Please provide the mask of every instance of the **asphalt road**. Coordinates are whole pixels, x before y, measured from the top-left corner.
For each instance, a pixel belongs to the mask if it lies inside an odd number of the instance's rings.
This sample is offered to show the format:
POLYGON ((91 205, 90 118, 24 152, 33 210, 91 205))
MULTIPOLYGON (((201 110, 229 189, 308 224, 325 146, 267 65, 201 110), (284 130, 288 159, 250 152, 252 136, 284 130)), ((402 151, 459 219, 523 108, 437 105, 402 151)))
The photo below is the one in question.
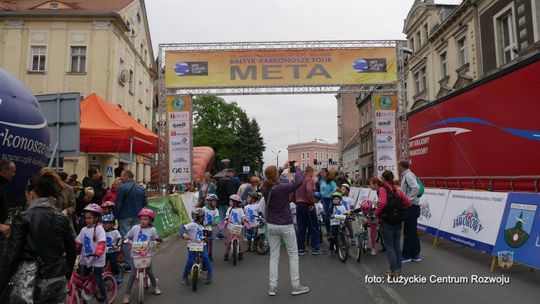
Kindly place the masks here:
MULTIPOLYGON (((504 270, 498 269, 493 273, 489 273, 490 256, 448 242, 436 248, 431 247, 433 238, 429 236, 421 236, 423 262, 403 264, 403 273, 405 277, 425 278, 429 283, 416 283, 404 285, 403 283, 366 283, 366 276, 377 276, 384 279, 383 275, 388 266, 386 254, 378 254, 374 256, 368 256, 359 264, 352 260, 343 263, 336 257, 306 255, 300 258, 301 283, 310 287, 310 293, 292 297, 286 251, 282 248, 280 267, 280 279, 277 297, 267 296, 268 280, 268 267, 269 255, 261 256, 251 253, 245 253, 245 259, 235 266, 222 260, 224 241, 215 241, 214 280, 211 285, 201 285, 200 289, 195 293, 189 288, 180 284, 180 279, 187 255, 186 242, 175 237, 164 245, 153 261, 163 295, 155 296, 147 292, 147 303, 219 303, 253 304, 280 303, 375 303, 379 304, 398 303, 538 303, 540 296, 540 271, 531 271, 528 267, 517 266, 504 270), (438 284, 429 282, 431 275, 441 278, 449 276, 466 277, 470 282, 465 284, 438 284), (481 277, 486 276, 492 278, 508 278, 509 284, 477 284, 471 282, 474 275, 481 277)), ((132 294, 132 303, 136 303, 134 290, 132 294)), ((117 298, 116 303, 121 303, 121 292, 117 298)))

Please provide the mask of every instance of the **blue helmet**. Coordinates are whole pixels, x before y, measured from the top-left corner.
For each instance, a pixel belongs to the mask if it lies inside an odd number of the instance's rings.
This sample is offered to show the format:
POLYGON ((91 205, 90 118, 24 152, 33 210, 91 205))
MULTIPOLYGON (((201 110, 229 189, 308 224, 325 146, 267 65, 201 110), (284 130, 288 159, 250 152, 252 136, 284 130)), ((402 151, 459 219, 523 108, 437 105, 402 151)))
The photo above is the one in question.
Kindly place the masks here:
POLYGON ((102 216, 101 221, 104 222, 114 222, 115 220, 115 218, 113 214, 106 214, 102 216))

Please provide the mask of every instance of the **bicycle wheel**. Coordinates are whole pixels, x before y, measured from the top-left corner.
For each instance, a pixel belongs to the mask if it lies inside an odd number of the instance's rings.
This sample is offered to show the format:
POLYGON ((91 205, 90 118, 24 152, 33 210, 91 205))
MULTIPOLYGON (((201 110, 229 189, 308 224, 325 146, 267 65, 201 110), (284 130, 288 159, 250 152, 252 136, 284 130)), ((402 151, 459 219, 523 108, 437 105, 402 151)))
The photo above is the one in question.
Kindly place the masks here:
POLYGON ((238 241, 239 240, 235 239, 232 244, 233 258, 233 266, 235 266, 237 261, 238 245, 238 241))
POLYGON ((340 231, 338 237, 337 245, 338 249, 338 254, 339 258, 342 262, 346 262, 346 261, 348 257, 348 244, 347 242, 345 233, 342 232, 344 231, 340 231))
POLYGON ((144 272, 139 272, 138 275, 138 303, 144 303, 144 294, 145 290, 144 279, 144 272))
POLYGON ((269 244, 267 239, 264 234, 260 234, 262 235, 259 235, 256 241, 256 250, 259 255, 266 255, 269 251, 269 244))
POLYGON ((198 264, 194 264, 192 267, 191 272, 191 281, 193 291, 195 292, 197 291, 198 283, 198 277, 200 269, 198 264))
POLYGON ((365 246, 364 241, 365 238, 364 237, 365 232, 358 232, 357 240, 356 253, 356 260, 359 264, 360 263, 363 251, 364 252, 365 252, 364 249, 365 246))
POLYGON ((108 303, 113 303, 115 299, 117 291, 117 285, 116 281, 114 277, 111 273, 104 273, 103 276, 103 281, 106 289, 107 295, 107 299, 108 303))

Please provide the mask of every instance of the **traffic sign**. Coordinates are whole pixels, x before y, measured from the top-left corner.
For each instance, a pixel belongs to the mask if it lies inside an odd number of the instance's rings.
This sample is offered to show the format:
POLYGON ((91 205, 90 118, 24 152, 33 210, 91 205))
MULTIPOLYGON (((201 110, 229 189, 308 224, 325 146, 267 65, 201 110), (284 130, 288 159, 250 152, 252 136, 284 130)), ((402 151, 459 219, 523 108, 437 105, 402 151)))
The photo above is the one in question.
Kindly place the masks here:
POLYGON ((109 177, 113 177, 113 167, 111 166, 107 166, 106 171, 106 176, 109 177))
POLYGON ((250 166, 243 166, 243 173, 245 174, 249 174, 250 170, 250 166))

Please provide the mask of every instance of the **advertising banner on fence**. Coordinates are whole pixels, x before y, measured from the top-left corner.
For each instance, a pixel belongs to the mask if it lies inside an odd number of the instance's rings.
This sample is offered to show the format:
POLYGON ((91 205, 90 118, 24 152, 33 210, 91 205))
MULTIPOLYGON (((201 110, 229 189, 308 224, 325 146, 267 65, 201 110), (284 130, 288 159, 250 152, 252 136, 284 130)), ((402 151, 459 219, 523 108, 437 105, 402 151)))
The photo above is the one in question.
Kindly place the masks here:
POLYGON ((451 191, 443 217, 438 236, 446 239, 487 253, 491 253, 496 240, 507 199, 508 193, 488 192, 460 191, 451 191))
POLYGON ((173 214, 174 214, 179 217, 181 226, 182 225, 184 225, 190 222, 191 222, 191 217, 189 216, 185 206, 180 195, 179 194, 169 195, 169 199, 171 206, 173 214))
POLYGON ((516 262, 536 268, 540 270, 540 194, 516 193, 509 193, 506 206, 500 227, 495 247, 492 254, 498 256, 500 261, 499 263, 500 267, 511 266, 512 262, 516 262))
POLYGON ((397 178, 397 159, 396 146, 397 138, 396 123, 397 95, 374 95, 373 100, 374 113, 375 145, 377 159, 376 160, 376 168, 377 176, 380 177, 385 170, 391 170, 397 178))
POLYGON ((191 97, 186 95, 180 96, 168 96, 166 100, 167 105, 169 149, 169 183, 173 184, 190 183, 192 179, 192 132, 191 97))
POLYGON ((429 234, 436 235, 437 232, 441 223, 449 195, 450 191, 446 189, 426 189, 423 195, 420 199, 420 217, 418 218, 417 225, 418 229, 422 230, 429 234))
POLYGON ((242 87, 274 86, 370 84, 390 83, 397 81, 396 48, 359 48, 357 49, 269 50, 224 51, 205 51, 201 52, 187 51, 167 51, 166 58, 165 85, 169 88, 242 87))
POLYGON ((174 207, 166 196, 159 197, 150 199, 148 203, 148 207, 152 209, 155 213, 155 219, 153 223, 157 230, 158 236, 162 237, 167 236, 173 234, 177 232, 180 226, 180 217, 174 212, 174 207))

